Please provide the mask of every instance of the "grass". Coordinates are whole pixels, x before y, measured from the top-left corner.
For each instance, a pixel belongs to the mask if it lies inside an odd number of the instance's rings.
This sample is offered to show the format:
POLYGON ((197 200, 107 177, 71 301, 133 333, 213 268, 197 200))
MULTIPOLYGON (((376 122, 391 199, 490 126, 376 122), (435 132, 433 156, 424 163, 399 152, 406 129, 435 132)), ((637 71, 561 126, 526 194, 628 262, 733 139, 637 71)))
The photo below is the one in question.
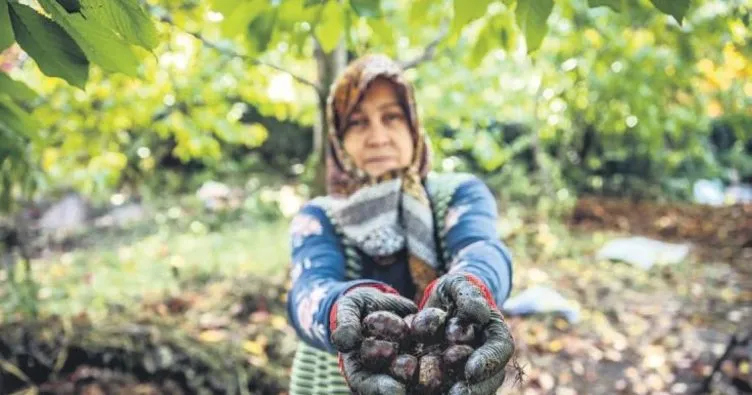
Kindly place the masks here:
MULTIPOLYGON (((595 393, 614 393, 615 384, 640 394, 649 377, 654 386, 668 389, 675 384, 695 383, 703 377, 693 370, 674 364, 673 359, 695 361, 705 372, 717 356, 711 353, 719 345, 698 342, 695 335, 706 328, 722 335, 732 333, 739 324, 725 319, 731 314, 742 314, 739 306, 752 296, 741 288, 738 277, 727 264, 699 261, 696 256, 674 266, 657 266, 647 271, 626 264, 596 260, 596 251, 609 240, 622 234, 609 231, 577 231, 556 220, 530 220, 527 211, 512 207, 503 211, 499 224, 500 233, 514 258, 514 295, 533 286, 549 286, 580 307, 581 321, 571 325, 555 315, 536 315, 529 317, 509 317, 509 322, 518 344, 519 356, 528 376, 524 385, 530 388, 555 387, 595 393)), ((84 235, 81 249, 33 262, 41 313, 69 316, 85 312, 92 320, 105 319, 113 305, 128 309, 183 293, 195 305, 179 319, 201 329, 204 321, 229 314, 225 302, 239 297, 231 292, 244 277, 257 276, 277 283, 285 272, 289 254, 286 220, 261 220, 249 214, 231 215, 219 218, 185 210, 181 212, 166 210, 164 214, 130 228, 110 233, 93 231, 84 235)), ((18 312, 18 305, 0 278, 0 312, 18 312)), ((295 340, 294 332, 289 329, 289 338, 295 340)), ((508 393, 521 393, 516 386, 508 393)), ((264 319, 262 314, 247 320, 264 319)), ((278 322, 284 323, 284 317, 276 317, 278 322)))
MULTIPOLYGON (((118 231, 116 237, 104 237, 96 244, 87 241, 87 247, 32 261, 34 277, 38 285, 38 307, 41 315, 56 314, 67 316, 86 312, 92 319, 103 318, 112 306, 128 307, 132 304, 176 294, 187 283, 204 282, 214 279, 248 276, 270 276, 281 273, 285 269, 289 254, 286 220, 266 222, 231 221, 210 232, 208 223, 197 219, 184 222, 150 221, 133 226, 131 232, 118 231)), ((0 311, 10 312, 18 309, 18 302, 4 285, 0 290, 0 311)), ((95 232, 83 236, 89 240, 97 236, 95 232)))
MULTIPOLYGON (((34 276, 39 287, 37 307, 42 315, 55 314, 70 316, 84 312, 94 319, 103 318, 112 307, 125 308, 179 293, 185 285, 246 276, 268 277, 283 274, 289 257, 287 229, 288 220, 261 220, 245 214, 220 217, 184 208, 164 210, 147 220, 122 229, 90 230, 76 237, 81 248, 32 261, 34 276)), ((571 232, 565 225, 557 221, 531 223, 524 219, 526 211, 512 207, 500 218, 499 231, 512 253, 515 264, 515 292, 529 285, 545 285, 557 288, 555 283, 565 277, 592 272, 596 263, 592 257, 598 247, 616 234, 603 232, 589 233, 571 232)), ((612 277, 620 274, 631 278, 633 287, 641 289, 652 275, 624 265, 611 265, 612 277)), ((0 311, 10 312, 17 311, 20 303, 5 286, 0 291, 0 311)), ((681 265, 672 269, 676 272, 684 271, 681 265)))

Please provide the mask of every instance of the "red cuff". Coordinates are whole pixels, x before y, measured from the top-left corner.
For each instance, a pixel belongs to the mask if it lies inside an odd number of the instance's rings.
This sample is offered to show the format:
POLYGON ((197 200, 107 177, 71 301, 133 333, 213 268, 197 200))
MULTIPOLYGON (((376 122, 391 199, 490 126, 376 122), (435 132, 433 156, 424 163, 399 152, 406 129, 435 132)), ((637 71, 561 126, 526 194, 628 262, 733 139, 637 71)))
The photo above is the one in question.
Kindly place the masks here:
POLYGON ((422 310, 429 297, 433 292, 434 289, 437 284, 437 283, 440 278, 437 278, 430 282, 425 289, 422 297, 418 307, 420 311, 421 310, 422 310))
MULTIPOLYGON (((484 298, 489 304, 493 309, 498 309, 494 299, 490 291, 483 281, 476 276, 472 274, 465 273, 463 274, 467 279, 468 281, 479 288, 484 298)), ((441 279, 438 278, 429 283, 425 290, 419 305, 419 309, 423 309, 424 306, 434 289, 437 284, 437 281, 441 279)))
MULTIPOLYGON (((399 295, 399 292, 393 288, 387 285, 379 283, 366 283, 362 284, 358 284, 351 287, 344 291, 341 295, 345 295, 357 288, 366 287, 375 288, 385 293, 394 294, 399 295)), ((330 331, 335 331, 337 324, 336 314, 337 308, 337 302, 335 302, 331 308, 329 317, 330 321, 330 331)))
POLYGON ((465 274, 466 278, 472 283, 477 286, 480 290, 485 299, 493 309, 498 309, 493 296, 488 288, 482 280, 476 276, 471 274, 465 274))

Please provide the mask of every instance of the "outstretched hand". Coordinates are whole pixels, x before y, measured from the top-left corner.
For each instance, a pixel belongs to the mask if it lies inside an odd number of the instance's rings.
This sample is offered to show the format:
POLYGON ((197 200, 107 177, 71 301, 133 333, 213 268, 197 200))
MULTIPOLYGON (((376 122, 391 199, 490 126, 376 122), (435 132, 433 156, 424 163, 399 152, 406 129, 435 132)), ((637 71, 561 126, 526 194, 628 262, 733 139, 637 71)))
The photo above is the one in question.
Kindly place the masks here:
POLYGON ((505 368, 514 353, 514 343, 509 329, 490 292, 480 279, 470 274, 446 274, 427 287, 419 308, 433 307, 449 310, 453 309, 457 317, 464 322, 477 324, 483 331, 485 342, 470 355, 465 366, 465 381, 455 384, 450 390, 449 394, 454 395, 466 394, 483 395, 493 395, 505 380, 505 368))
POLYGON ((338 351, 340 367, 351 389, 356 393, 364 395, 401 395, 406 393, 405 386, 387 374, 378 374, 368 371, 362 364, 358 358, 359 349, 363 341, 363 334, 362 321, 369 314, 378 311, 389 311, 401 317, 417 312, 417 307, 413 301, 401 296, 394 289, 384 286, 359 286, 348 291, 339 298, 332 310, 330 321, 332 343, 338 351))

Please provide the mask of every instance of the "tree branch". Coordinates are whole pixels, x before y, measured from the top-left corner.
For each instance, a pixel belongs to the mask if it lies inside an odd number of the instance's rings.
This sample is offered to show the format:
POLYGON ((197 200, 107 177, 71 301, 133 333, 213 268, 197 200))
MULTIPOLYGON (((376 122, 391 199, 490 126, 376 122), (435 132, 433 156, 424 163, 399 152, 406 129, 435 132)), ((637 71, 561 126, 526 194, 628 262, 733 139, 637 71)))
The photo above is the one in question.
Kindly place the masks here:
MULTIPOLYGON (((321 95, 322 89, 318 84, 274 64, 263 61, 240 53, 230 48, 214 42, 206 38, 201 33, 182 30, 186 33, 201 41, 204 45, 213 49, 225 55, 239 58, 257 65, 268 67, 281 72, 288 74, 301 83, 312 87, 318 95, 321 95)), ((181 28, 175 24, 169 15, 160 15, 159 20, 181 30, 181 28)))
POLYGON ((410 60, 402 62, 401 63, 402 68, 405 70, 415 67, 424 62, 431 60, 435 55, 436 49, 441 41, 445 38, 449 31, 449 23, 445 21, 440 27, 439 33, 424 49, 422 53, 418 56, 410 60))

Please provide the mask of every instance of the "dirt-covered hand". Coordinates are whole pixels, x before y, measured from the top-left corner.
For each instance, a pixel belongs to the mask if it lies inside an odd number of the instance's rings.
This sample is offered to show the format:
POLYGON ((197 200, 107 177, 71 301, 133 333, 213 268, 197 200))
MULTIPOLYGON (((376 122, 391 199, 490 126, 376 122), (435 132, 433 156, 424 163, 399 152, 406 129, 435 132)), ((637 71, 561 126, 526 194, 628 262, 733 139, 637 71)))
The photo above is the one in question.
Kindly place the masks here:
POLYGON ((402 317, 417 312, 417 307, 413 301, 400 295, 397 291, 388 286, 378 285, 370 285, 366 286, 359 286, 351 289, 339 297, 332 309, 330 318, 331 340, 336 349, 341 353, 350 352, 358 348, 363 340, 363 331, 362 322, 364 318, 372 312, 381 311, 390 312, 402 317))
POLYGON ((366 366, 360 357, 363 353, 368 356, 365 360, 372 363, 383 362, 387 365, 396 357, 397 346, 408 333, 406 325, 401 318, 417 312, 417 307, 413 301, 399 295, 397 291, 388 286, 378 285, 369 285, 352 288, 340 297, 332 308, 330 319, 331 339, 332 343, 339 353, 340 368, 348 384, 354 393, 366 395, 399 395, 407 393, 405 386, 387 374, 374 372, 373 366, 366 366), (372 336, 365 340, 364 335, 372 336))
POLYGON ((504 369, 514 353, 514 342, 508 327, 489 290, 481 280, 470 274, 451 273, 441 277, 429 285, 426 290, 420 305, 421 309, 433 307, 451 311, 461 322, 478 325, 482 334, 482 343, 472 352, 465 365, 465 380, 454 385, 449 393, 453 395, 465 394, 484 395, 494 394, 504 381, 505 373, 504 369))

